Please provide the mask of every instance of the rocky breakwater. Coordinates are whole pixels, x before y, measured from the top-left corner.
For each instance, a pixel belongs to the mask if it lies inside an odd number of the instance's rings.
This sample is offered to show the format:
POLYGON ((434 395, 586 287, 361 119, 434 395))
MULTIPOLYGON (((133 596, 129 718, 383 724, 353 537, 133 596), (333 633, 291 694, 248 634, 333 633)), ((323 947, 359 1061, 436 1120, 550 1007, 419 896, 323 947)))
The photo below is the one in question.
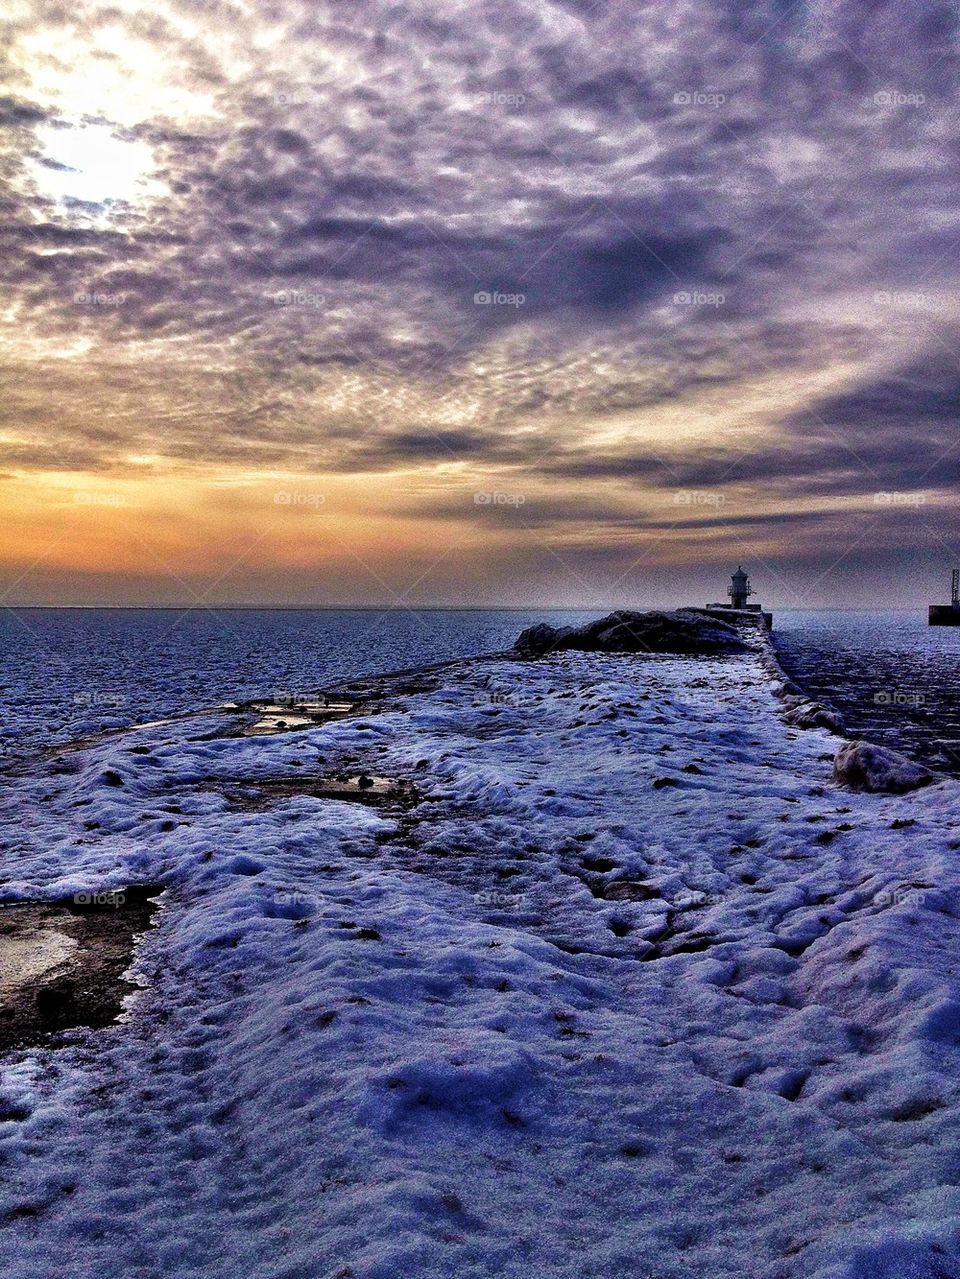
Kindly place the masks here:
MULTIPOLYGON (((749 614, 746 622, 721 620, 707 610, 683 608, 671 611, 640 611, 620 610, 577 627, 539 623, 523 631, 515 642, 514 651, 519 657, 534 659, 565 651, 645 654, 663 654, 710 657, 751 653, 758 655, 783 709, 783 720, 792 727, 802 729, 824 729, 842 738, 846 732, 842 719, 833 709, 809 697, 782 669, 772 642, 749 614)), ((833 782, 848 789, 876 793, 903 793, 939 781, 938 775, 897 752, 860 740, 844 740, 834 756, 833 782)))
POLYGON ((727 623, 709 618, 691 609, 639 612, 622 610, 577 627, 569 626, 555 627, 542 622, 524 630, 515 643, 514 653, 522 657, 537 658, 565 650, 713 656, 746 652, 749 647, 739 629, 727 623))

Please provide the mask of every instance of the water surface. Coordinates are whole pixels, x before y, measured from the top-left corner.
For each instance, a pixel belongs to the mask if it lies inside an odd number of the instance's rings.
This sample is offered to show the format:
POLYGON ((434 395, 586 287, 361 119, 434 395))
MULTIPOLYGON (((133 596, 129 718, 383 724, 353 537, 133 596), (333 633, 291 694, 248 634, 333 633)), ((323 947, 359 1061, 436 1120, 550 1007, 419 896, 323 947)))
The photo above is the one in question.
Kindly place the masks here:
POLYGON ((930 765, 960 776, 960 628, 928 627, 925 610, 895 610, 871 612, 833 610, 777 612, 774 637, 784 667, 806 690, 835 707, 843 716, 850 734, 903 750, 930 765))

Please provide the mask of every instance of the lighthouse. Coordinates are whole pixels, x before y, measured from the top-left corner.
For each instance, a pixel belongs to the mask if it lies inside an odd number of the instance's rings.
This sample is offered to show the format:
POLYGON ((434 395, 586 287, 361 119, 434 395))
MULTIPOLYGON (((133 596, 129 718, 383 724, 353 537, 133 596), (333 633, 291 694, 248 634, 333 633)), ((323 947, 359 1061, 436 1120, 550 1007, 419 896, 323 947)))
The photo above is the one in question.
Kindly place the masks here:
POLYGON ((750 588, 748 574, 743 570, 742 566, 738 566, 736 572, 732 574, 731 585, 727 592, 731 600, 731 608, 743 610, 748 608, 748 597, 755 593, 750 588))
POLYGON ((773 618, 772 613, 765 611, 759 603, 748 602, 755 591, 751 589, 749 576, 741 564, 731 576, 731 583, 727 591, 730 603, 711 603, 702 611, 713 617, 739 625, 747 623, 760 623, 768 630, 772 629, 773 618))

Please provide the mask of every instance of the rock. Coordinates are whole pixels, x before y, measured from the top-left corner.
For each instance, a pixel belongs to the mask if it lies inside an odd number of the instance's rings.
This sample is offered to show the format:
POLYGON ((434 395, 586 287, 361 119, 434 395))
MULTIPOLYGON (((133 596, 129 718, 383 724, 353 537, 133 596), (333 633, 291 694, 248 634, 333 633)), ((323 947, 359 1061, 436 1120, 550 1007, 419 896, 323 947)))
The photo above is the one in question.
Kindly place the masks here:
POLYGON ((574 635, 574 627, 553 627, 546 623, 539 623, 524 630, 515 642, 514 647, 515 651, 526 656, 540 656, 551 650, 570 646, 565 643, 567 638, 574 635))
POLYGON ((784 715, 785 722, 793 726, 801 728, 812 728, 821 727, 841 735, 844 730, 842 720, 835 714, 816 701, 805 699, 799 699, 784 715))
POLYGON ((621 610, 579 627, 553 627, 543 622, 524 630, 515 642, 514 651, 523 657, 540 657, 555 651, 568 650, 643 653, 670 653, 707 656, 748 651, 736 628, 726 623, 687 610, 638 612, 621 610))
POLYGON ((835 782, 854 790, 876 793, 902 793, 931 784, 939 779, 934 773, 897 752, 861 740, 844 743, 834 759, 833 778, 835 782))

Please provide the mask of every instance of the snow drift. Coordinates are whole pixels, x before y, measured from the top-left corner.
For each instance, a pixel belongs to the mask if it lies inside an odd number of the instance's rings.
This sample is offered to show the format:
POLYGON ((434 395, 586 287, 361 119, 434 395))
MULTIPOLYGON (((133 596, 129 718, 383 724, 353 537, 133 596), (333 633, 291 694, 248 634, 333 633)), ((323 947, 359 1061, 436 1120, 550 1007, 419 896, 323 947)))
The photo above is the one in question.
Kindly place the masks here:
POLYGON ((402 1274, 469 1279, 921 1279, 958 1275, 960 1211, 956 1140, 960 1101, 960 784, 950 781, 902 795, 851 792, 832 782, 833 733, 787 725, 762 654, 680 657, 562 651, 535 662, 506 658, 446 668, 352 717, 276 737, 239 737, 231 714, 144 729, 40 761, 4 795, 4 901, 102 891, 150 878, 168 885, 156 926, 144 937, 133 973, 143 984, 121 1024, 6 1057, 0 1064, 0 1248, 15 1279, 238 1279, 395 1279, 402 1274), (407 801, 372 806, 310 793, 312 781, 336 771, 407 780, 407 801), (255 808, 231 800, 236 790, 283 778, 255 808))

